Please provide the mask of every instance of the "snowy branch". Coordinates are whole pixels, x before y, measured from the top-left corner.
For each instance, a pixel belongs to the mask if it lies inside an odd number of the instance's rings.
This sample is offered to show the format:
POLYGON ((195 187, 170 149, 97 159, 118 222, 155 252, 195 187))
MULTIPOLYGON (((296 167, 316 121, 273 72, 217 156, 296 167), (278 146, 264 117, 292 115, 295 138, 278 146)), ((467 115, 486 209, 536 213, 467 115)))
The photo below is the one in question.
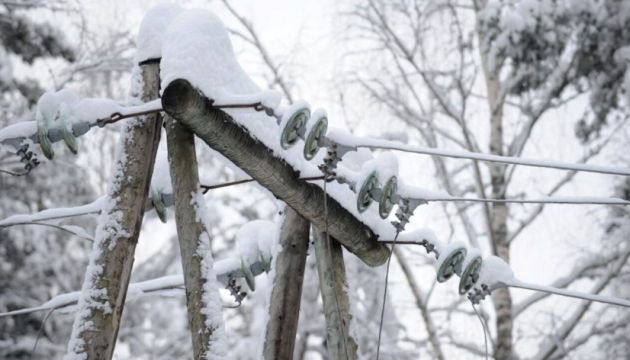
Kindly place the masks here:
POLYGON ((278 84, 287 100, 292 104, 294 101, 289 87, 280 71, 280 67, 276 65, 276 64, 270 56, 266 47, 260 40, 252 24, 241 15, 230 5, 228 0, 223 0, 223 3, 232 14, 246 30, 249 36, 245 35, 233 29, 231 32, 251 44, 257 49, 263 60, 273 75, 273 84, 278 84))
MULTIPOLYGON (((550 286, 557 288, 566 288, 576 281, 584 277, 584 275, 593 270, 606 266, 612 261, 618 259, 620 255, 616 255, 611 257, 606 257, 596 258, 581 262, 572 269, 567 276, 562 277, 554 281, 550 286)), ((515 305, 513 308, 513 318, 517 317, 531 306, 544 299, 550 296, 551 294, 543 292, 536 292, 515 305)))
MULTIPOLYGON (((529 215, 526 219, 521 221, 519 226, 508 235, 507 241, 510 242, 514 241, 522 231, 530 225, 543 212, 545 205, 540 203, 529 215)), ((627 122, 629 118, 625 118, 610 134, 610 135, 597 146, 589 150, 589 152, 582 157, 577 163, 580 164, 585 164, 592 158, 599 154, 607 145, 623 124, 627 122)), ((546 193, 546 196, 552 196, 573 179, 577 173, 576 171, 569 171, 546 193)), ((513 168, 506 182, 506 186, 507 186, 515 169, 513 168)), ((501 191, 504 193, 506 188, 501 191)))
MULTIPOLYGON (((590 308, 593 302, 587 301, 583 301, 573 313, 553 335, 553 337, 563 341, 571 334, 585 314, 590 308)), ((610 282, 618 273, 625 264, 630 256, 630 245, 619 257, 619 258, 608 270, 604 276, 597 281, 592 290, 592 294, 598 294, 602 292, 610 282)), ((548 359, 553 356, 558 347, 557 343, 553 341, 546 341, 539 349, 536 359, 548 359)))

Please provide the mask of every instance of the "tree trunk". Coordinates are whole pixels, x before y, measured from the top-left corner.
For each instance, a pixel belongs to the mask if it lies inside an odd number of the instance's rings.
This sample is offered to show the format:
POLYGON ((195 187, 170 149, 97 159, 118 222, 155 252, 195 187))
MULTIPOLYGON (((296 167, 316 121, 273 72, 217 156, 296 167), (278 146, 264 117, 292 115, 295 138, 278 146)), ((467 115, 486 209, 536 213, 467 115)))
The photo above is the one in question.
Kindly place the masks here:
POLYGON ((356 360, 358 356, 358 343, 350 333, 350 325, 352 318, 347 290, 348 289, 343 258, 343 251, 340 244, 332 238, 328 241, 326 234, 313 227, 315 242, 315 249, 326 324, 327 346, 330 359, 335 360, 356 360), (341 313, 341 323, 338 317, 341 313), (336 309, 339 305, 339 313, 336 309))
POLYGON ((264 359, 289 359, 293 358, 300 309, 300 305, 309 239, 309 229, 310 223, 290 208, 286 206, 286 217, 282 226, 280 236, 280 244, 282 249, 276 260, 276 273, 272 287, 269 320, 267 324, 263 354, 264 359))
MULTIPOLYGON (((497 339, 495 353, 496 359, 505 360, 512 359, 512 353, 513 349, 512 342, 513 321, 512 316, 512 300, 508 288, 498 289, 493 295, 494 304, 497 315, 497 339)), ((503 109, 502 100, 498 98, 499 82, 495 74, 488 74, 487 82, 489 105, 491 111, 490 124, 490 154, 503 156, 503 109)), ((503 259, 506 263, 510 264, 510 245, 507 239, 507 226, 508 208, 506 203, 494 203, 492 207, 492 231, 496 255, 503 259)), ((505 164, 490 163, 490 170, 493 199, 505 199, 503 188, 505 184, 505 164)))
POLYGON ((425 324, 429 339, 434 351, 435 359, 441 360, 445 360, 441 347, 436 328, 430 313, 426 302, 416 281, 411 268, 399 248, 395 248, 394 253, 399 262, 413 294, 425 324))
MULTIPOLYGON (((499 92, 501 85, 497 71, 488 67, 488 61, 484 46, 485 42, 485 34, 478 32, 480 53, 485 77, 488 100, 488 105, 490 112, 490 154, 503 156, 503 110, 504 100, 499 92)), ((497 339, 495 347, 495 358, 501 360, 513 359, 512 333, 513 329, 512 308, 512 300, 508 288, 496 290, 493 294, 493 301, 497 315, 497 339)), ((498 256, 503 259, 506 263, 510 264, 510 246, 507 236, 507 228, 508 208, 506 203, 494 203, 492 207, 491 235, 492 247, 498 256)), ((504 188, 506 181, 504 164, 489 163, 493 199, 505 199, 505 193, 504 188)))
MULTIPOLYGON (((324 192, 320 187, 299 179, 299 174, 276 154, 248 133, 227 114, 211 106, 210 102, 187 81, 179 79, 170 83, 164 91, 162 101, 164 110, 187 127, 211 147, 220 153, 250 175, 263 186, 305 218, 321 229, 325 227, 324 192)), ((357 219, 334 199, 328 199, 328 232, 350 251, 370 266, 378 266, 386 262, 389 256, 389 248, 384 244, 378 242, 375 234, 370 228, 357 219)))
MULTIPOLYGON (((88 268, 68 348, 69 358, 94 359, 112 359, 131 273, 135 250, 140 231, 162 125, 162 118, 158 113, 127 120, 123 126, 121 138, 118 146, 123 148, 117 158, 108 193, 110 199, 103 211, 100 219, 88 268)), ((134 70, 131 97, 146 102, 157 99, 160 81, 158 64, 151 63, 134 70), (140 80, 140 75, 142 80, 141 94, 133 93, 140 80)))
POLYGON ((202 263, 205 259, 211 258, 211 254, 207 251, 206 257, 199 256, 200 246, 200 239, 205 235, 210 240, 210 233, 203 219, 199 219, 198 210, 193 197, 199 193, 199 180, 198 167, 195 148, 194 135, 167 115, 165 120, 167 139, 169 162, 173 191, 176 224, 180 247, 186 294, 188 320, 192 336, 194 359, 205 359, 207 354, 212 354, 216 349, 211 349, 213 333, 217 330, 208 315, 204 311, 205 303, 204 299, 208 291, 215 291, 218 298, 218 289, 206 289, 207 280, 202 263))

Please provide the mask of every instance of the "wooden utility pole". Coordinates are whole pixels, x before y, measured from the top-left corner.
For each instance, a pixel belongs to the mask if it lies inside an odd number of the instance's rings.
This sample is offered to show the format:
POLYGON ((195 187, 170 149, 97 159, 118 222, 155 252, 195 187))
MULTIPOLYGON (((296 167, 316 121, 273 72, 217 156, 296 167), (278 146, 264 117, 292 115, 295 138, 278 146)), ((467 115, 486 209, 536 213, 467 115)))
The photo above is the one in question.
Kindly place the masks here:
MULTIPOLYGON (((188 81, 180 79, 172 81, 164 90, 162 101, 163 107, 166 112, 185 126, 212 148, 220 153, 305 218, 319 228, 325 228, 324 193, 320 187, 299 179, 299 174, 288 164, 277 156, 263 144, 254 138, 228 115, 224 112, 212 107, 210 101, 197 91, 188 81)), ((390 253, 389 248, 384 244, 378 242, 377 237, 369 227, 361 222, 331 197, 328 201, 328 232, 351 252, 360 258, 369 266, 378 266, 386 262, 390 253)))
MULTIPOLYGON (((69 355, 78 355, 84 359, 112 359, 134 259, 135 250, 141 227, 163 121, 158 113, 126 120, 119 145, 122 149, 116 159, 115 172, 109 187, 109 202, 101 216, 88 269, 68 350, 69 355)), ((142 94, 130 94, 146 102, 157 99, 160 84, 159 65, 153 61, 140 67, 143 83, 142 94)))
POLYGON ((331 238, 329 244, 326 234, 313 227, 315 251, 326 323, 327 345, 329 355, 331 360, 356 360, 358 356, 358 343, 350 334, 350 324, 352 317, 347 290, 345 267, 343 257, 343 250, 339 242, 331 238))
POLYGON ((291 208, 286 206, 286 212, 280 235, 280 243, 282 250, 274 261, 276 273, 272 287, 270 306, 269 322, 267 323, 263 353, 264 359, 291 359, 293 356, 299 317, 302 290, 309 240, 309 231, 310 223, 291 208))
MULTIPOLYGON (((198 254, 201 236, 206 236, 210 240, 210 229, 206 228, 204 220, 200 219, 192 197, 199 192, 199 181, 198 166, 195 148, 194 135, 167 115, 165 121, 169 162, 173 191, 176 224, 180 247, 183 271, 185 281, 188 319, 192 338, 194 359, 205 359, 205 354, 212 353, 210 338, 217 329, 212 327, 203 311, 204 303, 203 298, 206 291, 203 287, 206 283, 201 262, 205 259, 198 254)), ((205 204, 196 204, 196 206, 205 206, 205 204)), ((212 256, 209 252, 206 256, 212 256)))

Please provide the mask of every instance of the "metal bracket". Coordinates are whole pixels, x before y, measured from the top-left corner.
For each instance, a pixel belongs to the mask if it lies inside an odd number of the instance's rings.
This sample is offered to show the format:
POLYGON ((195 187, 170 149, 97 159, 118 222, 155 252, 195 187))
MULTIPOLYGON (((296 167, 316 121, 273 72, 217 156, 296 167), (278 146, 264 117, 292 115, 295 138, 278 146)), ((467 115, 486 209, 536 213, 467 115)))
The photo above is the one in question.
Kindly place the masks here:
POLYGON ((29 172, 38 166, 40 162, 37 157, 32 151, 28 151, 29 145, 24 143, 19 149, 16 154, 21 157, 20 161, 24 164, 24 167, 27 172, 29 172))
POLYGON ((392 224, 398 232, 404 231, 406 225, 408 224, 413 213, 418 206, 429 203, 425 199, 403 198, 398 195, 394 195, 392 198, 398 205, 399 207, 396 212, 395 216, 397 217, 399 221, 393 221, 392 224))
POLYGON ((358 150, 357 148, 337 143, 331 140, 324 136, 322 136, 319 141, 319 147, 326 147, 327 151, 327 155, 323 158, 323 163, 318 166, 327 178, 336 178, 335 170, 339 162, 342 161, 343 156, 349 152, 358 150))
POLYGON ((427 240, 425 239, 424 238, 420 244, 420 245, 425 247, 427 254, 434 253, 436 254, 436 260, 439 256, 440 255, 436 248, 434 244, 431 243, 427 240))
POLYGON ((241 292, 241 286, 236 284, 236 278, 231 276, 226 287, 230 292, 230 293, 238 304, 237 307, 240 306, 247 294, 245 291, 241 292))
POLYGON ((508 287, 504 284, 500 282, 489 286, 486 284, 482 284, 478 286, 475 286, 469 290, 467 297, 473 304, 479 304, 487 296, 491 295, 492 291, 502 288, 506 288, 508 287))

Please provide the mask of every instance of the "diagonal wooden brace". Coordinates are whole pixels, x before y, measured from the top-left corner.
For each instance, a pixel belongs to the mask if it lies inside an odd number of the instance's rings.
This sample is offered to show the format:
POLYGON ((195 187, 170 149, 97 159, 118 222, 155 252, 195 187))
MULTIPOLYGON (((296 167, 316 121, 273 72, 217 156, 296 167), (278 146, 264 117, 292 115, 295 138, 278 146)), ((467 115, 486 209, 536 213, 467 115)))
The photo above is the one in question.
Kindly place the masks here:
MULTIPOLYGON (((325 228, 324 193, 320 187, 299 179, 299 174, 287 163, 273 154, 272 150, 251 136, 248 131, 234 121, 228 114, 211 106, 210 100, 206 98, 186 80, 178 79, 170 83, 164 91, 162 98, 163 107, 166 112, 194 133, 208 145, 231 161, 277 197, 319 228, 325 228)), ((328 227, 330 235, 335 238, 351 252, 357 256, 369 266, 383 265, 389 256, 389 248, 384 244, 377 242, 377 235, 366 225, 361 222, 335 200, 331 198, 328 201, 328 227)))

